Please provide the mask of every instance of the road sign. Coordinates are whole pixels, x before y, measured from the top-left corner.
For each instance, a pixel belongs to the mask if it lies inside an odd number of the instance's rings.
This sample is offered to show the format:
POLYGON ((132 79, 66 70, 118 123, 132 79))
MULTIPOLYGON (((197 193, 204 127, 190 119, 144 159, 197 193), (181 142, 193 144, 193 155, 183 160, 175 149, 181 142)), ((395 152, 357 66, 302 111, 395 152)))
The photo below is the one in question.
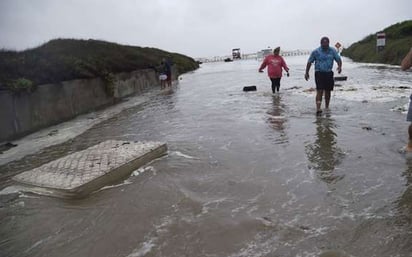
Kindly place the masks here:
POLYGON ((383 50, 385 46, 386 42, 386 34, 382 32, 380 32, 376 34, 377 40, 376 47, 377 45, 377 50, 378 52, 383 50))
POLYGON ((342 46, 338 41, 335 45, 336 48, 339 49, 340 49, 341 45, 342 46))

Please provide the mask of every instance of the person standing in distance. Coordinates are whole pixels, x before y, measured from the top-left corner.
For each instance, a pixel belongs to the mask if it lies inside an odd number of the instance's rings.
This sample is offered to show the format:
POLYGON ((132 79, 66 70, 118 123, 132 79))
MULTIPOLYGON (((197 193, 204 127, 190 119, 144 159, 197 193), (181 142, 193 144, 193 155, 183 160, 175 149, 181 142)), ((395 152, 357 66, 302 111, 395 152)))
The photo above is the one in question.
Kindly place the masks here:
MULTIPOLYGON (((404 57, 401 63, 401 69, 404 71, 412 67, 412 48, 411 48, 407 55, 404 57)), ((407 145, 405 148, 406 152, 412 152, 412 123, 410 123, 408 130, 409 138, 409 140, 407 145)), ((412 93, 410 96, 409 109, 408 107, 407 117, 407 121, 410 122, 412 122, 412 103, 411 105, 412 97, 412 93)))
POLYGON ((279 55, 280 51, 280 47, 276 47, 273 52, 273 55, 269 55, 265 57, 259 69, 259 72, 263 72, 263 70, 266 66, 268 67, 267 72, 269 77, 271 81, 272 92, 274 93, 279 92, 280 85, 280 81, 282 76, 282 67, 287 72, 287 76, 289 76, 289 69, 287 65, 282 56, 279 55))
POLYGON ((309 73, 312 63, 315 62, 315 74, 316 92, 316 114, 319 115, 322 113, 321 105, 323 96, 323 93, 325 96, 325 110, 329 110, 329 106, 331 94, 334 86, 334 80, 332 68, 333 68, 333 62, 336 61, 338 65, 337 70, 340 75, 342 68, 342 61, 337 51, 329 46, 329 37, 322 37, 320 43, 321 46, 313 51, 312 52, 308 60, 306 67, 306 71, 304 76, 306 81, 309 79, 309 73))
POLYGON ((163 61, 164 66, 164 70, 166 77, 167 75, 166 81, 166 85, 167 87, 171 87, 172 85, 172 72, 171 63, 169 58, 163 58, 162 63, 163 61))

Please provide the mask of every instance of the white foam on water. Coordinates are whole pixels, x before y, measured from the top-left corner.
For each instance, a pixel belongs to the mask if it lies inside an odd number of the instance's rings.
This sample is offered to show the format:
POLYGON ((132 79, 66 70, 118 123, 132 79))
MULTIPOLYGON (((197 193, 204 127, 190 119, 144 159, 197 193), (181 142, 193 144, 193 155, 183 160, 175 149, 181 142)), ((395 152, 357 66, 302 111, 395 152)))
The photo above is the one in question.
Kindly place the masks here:
POLYGON ((252 216, 253 212, 257 211, 259 209, 257 205, 254 205, 250 207, 246 212, 248 215, 252 216))
POLYGON ((268 114, 269 117, 273 119, 279 120, 283 120, 287 117, 285 116, 279 115, 277 116, 268 114))
POLYGON ((220 147, 220 149, 228 151, 229 150, 231 145, 232 145, 232 141, 229 141, 229 142, 220 147))
POLYGON ((36 242, 25 251, 25 253, 29 253, 31 251, 35 248, 36 248, 45 242, 51 239, 53 237, 49 236, 48 237, 40 240, 36 242))
POLYGON ((211 208, 211 207, 209 206, 214 205, 214 208, 218 209, 221 202, 222 203, 224 202, 228 199, 226 198, 219 198, 221 199, 212 200, 214 201, 209 201, 202 205, 202 209, 201 214, 203 215, 208 213, 211 208))
POLYGON ((145 240, 141 245, 140 247, 135 249, 128 255, 125 257, 140 257, 145 256, 152 251, 155 246, 157 246, 159 239, 160 238, 169 232, 168 226, 169 227, 172 223, 173 225, 173 218, 169 216, 166 216, 161 219, 161 223, 159 225, 155 225, 155 231, 150 232, 149 235, 144 236, 145 240))
POLYGON ((227 257, 257 257, 266 256, 273 251, 276 250, 275 244, 277 240, 277 238, 273 238, 262 243, 258 242, 262 240, 259 237, 259 235, 256 235, 254 241, 249 242, 245 247, 241 249, 237 252, 230 255, 227 257))
POLYGON ((385 186, 385 181, 384 183, 383 179, 377 179, 377 182, 379 182, 379 184, 373 185, 366 187, 365 188, 362 192, 356 192, 352 191, 354 195, 359 196, 373 195, 373 192, 375 192, 379 190, 381 188, 385 186))
POLYGON ((299 253, 295 256, 298 257, 314 257, 318 256, 318 253, 316 252, 312 252, 304 251, 303 253, 299 253))
POLYGON ((40 197, 33 194, 29 194, 21 193, 19 196, 19 198, 24 198, 33 199, 37 199, 40 197))
POLYGON ((179 151, 172 151, 171 154, 174 155, 185 158, 190 159, 197 159, 197 158, 183 153, 179 151))
MULTIPOLYGON (((34 195, 30 194, 25 194, 25 192, 31 192, 30 189, 23 186, 16 185, 12 185, 4 188, 0 191, 0 195, 3 195, 18 194, 19 199, 20 198, 26 198, 37 199, 38 197, 34 195)), ((18 205, 21 207, 24 207, 24 202, 22 202, 22 205, 18 205)))
MULTIPOLYGON (((359 85, 359 84, 354 85, 350 84, 339 87, 335 87, 334 91, 332 91, 331 97, 332 101, 334 98, 349 101, 364 102, 362 101, 375 102, 388 102, 397 100, 401 98, 405 98, 405 96, 409 96, 411 89, 404 89, 394 88, 387 86, 380 86, 363 84, 359 85)), ((294 94, 302 95, 308 97, 314 97, 316 91, 310 92, 304 91, 308 88, 293 91, 294 94)), ((405 85, 398 85, 401 86, 407 86, 405 85)))
POLYGON ((289 191, 288 190, 287 194, 290 198, 287 202, 283 203, 281 207, 284 209, 285 209, 289 206, 291 206, 297 202, 298 200, 297 201, 297 196, 293 193, 289 191))
POLYGON ((153 248, 154 247, 156 246, 155 241, 158 239, 156 238, 151 238, 147 241, 143 242, 142 246, 138 249, 134 250, 131 254, 127 255, 127 257, 139 257, 144 256, 149 253, 150 253, 153 248))
POLYGON ((299 175, 296 173, 295 172, 293 176, 289 176, 287 180, 283 183, 282 182, 282 186, 284 186, 288 185, 292 182, 295 181, 299 181, 298 178, 299 180, 299 175))
POLYGON ((385 216, 384 216, 376 214, 376 212, 375 208, 370 207, 366 208, 365 208, 359 212, 355 213, 355 212, 345 209, 343 209, 340 215, 330 215, 326 217, 329 218, 336 220, 343 220, 348 219, 352 221, 355 221, 361 219, 366 219, 364 220, 373 219, 384 219, 388 217, 391 217, 392 214, 387 215, 386 213, 385 216))
POLYGON ((308 238, 322 236, 320 235, 325 235, 330 231, 330 227, 324 226, 320 226, 322 227, 314 228, 312 230, 312 227, 309 231, 309 234, 308 238))
POLYGON ((235 215, 236 214, 241 212, 241 211, 246 209, 248 205, 242 205, 238 207, 231 210, 231 217, 234 217, 235 215))
POLYGON ((127 180, 125 180, 121 183, 113 185, 105 186, 98 190, 98 191, 110 189, 120 187, 127 185, 132 184, 132 182, 126 179, 127 180))
POLYGON ((409 101, 408 103, 402 104, 397 105, 392 108, 391 111, 403 113, 401 114, 407 114, 407 113, 409 106, 409 101))
POLYGON ((140 168, 134 171, 133 172, 131 175, 132 176, 137 176, 145 172, 150 171, 154 172, 154 174, 156 170, 155 169, 153 166, 143 166, 145 167, 140 167, 140 168))
MULTIPOLYGON (((407 75, 399 71, 399 66, 394 65, 378 64, 356 63, 347 58, 343 58, 344 68, 342 74, 335 74, 335 76, 346 76, 349 78, 345 81, 337 81, 335 84, 337 85, 332 92, 332 98, 341 99, 347 101, 356 101, 360 102, 364 101, 373 102, 385 102, 398 100, 411 94, 411 87, 410 80, 406 77, 407 75)), ((315 93, 314 87, 315 89, 314 75, 312 73, 309 81, 303 86, 297 79, 294 84, 289 83, 291 88, 298 88, 295 90, 290 90, 290 92, 308 97, 314 97, 315 93), (308 89, 313 89, 313 91, 308 91, 308 89)), ((285 85, 285 89, 289 86, 285 85)))
POLYGON ((9 186, 5 188, 0 191, 0 195, 6 195, 20 193, 21 191, 21 187, 17 186, 9 186))

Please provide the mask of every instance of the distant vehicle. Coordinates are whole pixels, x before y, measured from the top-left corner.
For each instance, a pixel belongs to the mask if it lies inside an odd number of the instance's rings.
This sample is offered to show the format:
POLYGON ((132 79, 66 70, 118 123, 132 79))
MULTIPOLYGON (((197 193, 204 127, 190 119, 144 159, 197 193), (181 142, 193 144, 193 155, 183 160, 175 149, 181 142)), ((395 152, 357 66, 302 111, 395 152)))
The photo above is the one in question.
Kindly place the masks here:
POLYGON ((232 49, 232 54, 233 60, 237 59, 241 59, 241 57, 240 48, 234 48, 236 49, 232 49))
POLYGON ((257 52, 257 59, 263 59, 267 56, 273 53, 271 52, 274 51, 270 48, 266 48, 268 49, 262 49, 261 51, 257 52))
POLYGON ((225 58, 224 61, 225 62, 232 62, 233 60, 229 58, 225 58))

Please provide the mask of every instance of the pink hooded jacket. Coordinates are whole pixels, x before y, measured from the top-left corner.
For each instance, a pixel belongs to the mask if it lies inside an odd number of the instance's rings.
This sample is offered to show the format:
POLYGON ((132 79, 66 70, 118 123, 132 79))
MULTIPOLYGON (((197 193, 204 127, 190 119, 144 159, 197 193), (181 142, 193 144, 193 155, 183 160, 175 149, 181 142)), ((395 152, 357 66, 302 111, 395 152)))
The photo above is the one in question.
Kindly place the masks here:
POLYGON ((261 65, 259 69, 259 71, 263 70, 266 66, 268 67, 267 71, 270 78, 281 78, 282 76, 282 68, 286 70, 288 73, 289 69, 284 60, 280 55, 275 55, 271 54, 271 55, 266 56, 261 65))

